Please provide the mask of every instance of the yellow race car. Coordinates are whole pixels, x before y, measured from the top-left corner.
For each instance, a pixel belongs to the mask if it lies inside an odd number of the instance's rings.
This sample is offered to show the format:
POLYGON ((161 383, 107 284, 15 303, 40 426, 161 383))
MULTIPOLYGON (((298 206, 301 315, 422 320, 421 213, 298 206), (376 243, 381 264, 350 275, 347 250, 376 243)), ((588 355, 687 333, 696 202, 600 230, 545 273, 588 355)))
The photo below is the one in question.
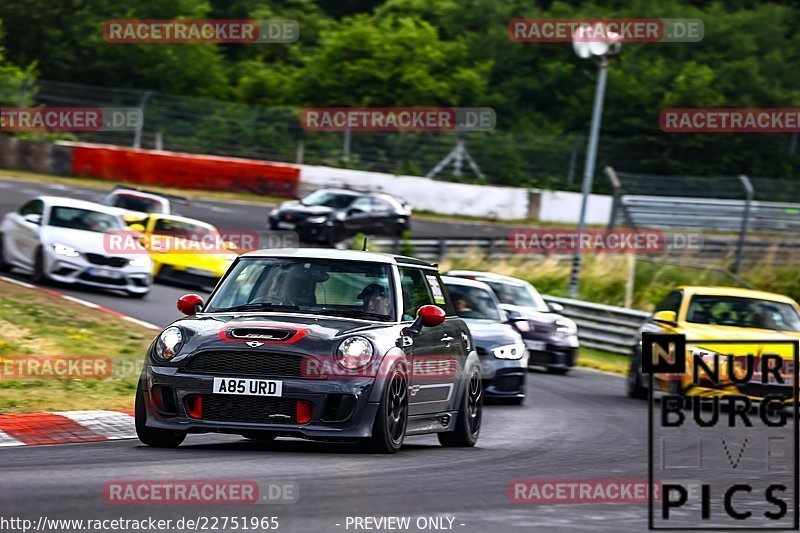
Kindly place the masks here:
POLYGON ((683 334, 686 339, 686 371, 681 374, 654 374, 654 388, 658 391, 695 396, 708 396, 743 395, 757 401, 768 395, 779 395, 786 401, 793 401, 794 355, 800 336, 800 306, 792 298, 767 292, 727 287, 683 286, 669 293, 656 307, 654 313, 641 328, 633 352, 627 379, 627 395, 633 398, 647 398, 650 377, 642 372, 642 350, 641 339, 643 333, 669 334, 683 334), (696 378, 694 372, 696 358, 698 365, 696 378))
POLYGON ((213 225, 190 218, 166 214, 150 214, 139 222, 129 225, 130 229, 141 234, 140 241, 149 252, 152 259, 154 279, 203 289, 213 288, 237 256, 237 247, 225 239, 213 225))

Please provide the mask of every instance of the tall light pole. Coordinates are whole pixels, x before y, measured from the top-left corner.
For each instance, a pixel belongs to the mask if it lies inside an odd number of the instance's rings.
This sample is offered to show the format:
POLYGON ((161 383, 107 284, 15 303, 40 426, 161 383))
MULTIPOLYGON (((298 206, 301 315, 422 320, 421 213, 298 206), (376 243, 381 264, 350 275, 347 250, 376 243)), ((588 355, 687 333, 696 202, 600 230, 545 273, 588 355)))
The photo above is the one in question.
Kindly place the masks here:
POLYGON ((578 244, 574 252, 571 274, 568 290, 568 296, 573 299, 577 296, 579 285, 581 265, 581 249, 582 235, 585 230, 587 206, 592 187, 595 168, 597 150, 607 76, 608 56, 619 53, 621 46, 621 39, 615 32, 606 31, 600 22, 593 26, 585 25, 579 26, 573 34, 573 46, 577 55, 582 58, 598 57, 599 71, 594 98, 594 102, 587 148, 585 166, 582 187, 582 200, 578 230, 578 244), (602 35, 601 40, 595 41, 590 40, 592 35, 602 35))

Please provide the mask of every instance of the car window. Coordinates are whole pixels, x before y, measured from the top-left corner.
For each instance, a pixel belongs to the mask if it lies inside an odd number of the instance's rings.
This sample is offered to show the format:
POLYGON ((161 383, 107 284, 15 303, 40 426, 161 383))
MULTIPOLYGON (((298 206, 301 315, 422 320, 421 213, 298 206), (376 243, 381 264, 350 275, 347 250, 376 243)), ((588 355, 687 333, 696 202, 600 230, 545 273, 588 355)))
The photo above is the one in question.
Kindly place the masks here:
POLYGON ((796 332, 800 331, 800 317, 794 307, 786 303, 751 298, 708 295, 696 295, 691 298, 687 315, 687 321, 692 323, 751 328, 796 332))
POLYGON ((491 280, 481 280, 490 286, 501 303, 526 307, 541 311, 547 311, 548 307, 541 296, 531 285, 525 284, 515 284, 491 280))
POLYGON ((417 311, 421 306, 435 303, 424 273, 420 269, 401 267, 400 272, 401 287, 403 298, 403 320, 413 320, 416 316, 417 311))
POLYGON ((373 210, 378 211, 386 212, 387 211, 393 211, 393 206, 388 202, 384 200, 377 198, 373 198, 373 210))
POLYGON ((495 321, 501 321, 500 314, 494 299, 488 291, 482 288, 476 287, 457 285, 447 285, 447 289, 456 314, 460 317, 464 318, 483 319, 495 321))
POLYGON ((678 313, 681 305, 682 297, 682 291, 673 291, 666 296, 655 308, 655 312, 666 311, 672 311, 678 313))
POLYGON ((352 209, 356 209, 360 210, 364 212, 370 212, 372 209, 372 203, 370 198, 366 197, 361 197, 363 198, 359 198, 352 203, 350 207, 352 209))
POLYGON ((156 222, 153 231, 154 234, 196 240, 201 240, 215 233, 211 228, 178 220, 163 218, 159 218, 156 222))
POLYGON ((306 205, 314 205, 330 207, 336 209, 344 209, 351 205, 356 196, 352 194, 344 194, 321 190, 317 190, 301 200, 301 204, 306 205))
POLYGON ((115 194, 109 203, 113 206, 129 210, 147 213, 164 213, 162 202, 153 199, 131 194, 115 194))
POLYGON ((95 211, 70 207, 56 206, 51 209, 48 225, 53 226, 93 232, 106 233, 115 230, 120 230, 124 227, 121 219, 113 215, 95 211))
POLYGON ((24 216, 31 214, 41 215, 43 212, 43 202, 40 200, 31 200, 22 206, 19 211, 19 214, 24 216))

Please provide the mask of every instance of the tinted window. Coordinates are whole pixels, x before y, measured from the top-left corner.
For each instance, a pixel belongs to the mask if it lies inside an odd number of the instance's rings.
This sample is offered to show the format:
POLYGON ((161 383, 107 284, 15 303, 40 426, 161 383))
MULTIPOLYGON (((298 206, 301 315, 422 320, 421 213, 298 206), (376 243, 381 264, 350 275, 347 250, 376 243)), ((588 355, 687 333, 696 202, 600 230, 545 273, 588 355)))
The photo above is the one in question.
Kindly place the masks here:
POLYGON ((456 313, 459 317, 466 318, 483 319, 495 321, 501 321, 500 313, 492 296, 487 290, 481 288, 475 287, 455 285, 448 285, 447 288, 449 296, 456 313))
POLYGON ((682 299, 682 291, 673 291, 666 296, 655 308, 655 312, 664 311, 672 311, 677 314, 679 311, 682 299))
POLYGON ((300 201, 304 205, 316 205, 330 207, 336 209, 342 209, 350 206, 357 197, 357 196, 350 194, 344 194, 321 190, 312 193, 300 201))
POLYGON ((375 198, 373 200, 373 208, 374 210, 386 212, 387 211, 393 211, 393 206, 388 202, 384 200, 375 198))
POLYGON ((486 280, 481 280, 490 286, 501 303, 526 307, 542 311, 547 311, 548 307, 537 291, 531 286, 527 284, 522 285, 486 280))
POLYGON ((372 209, 372 204, 371 199, 366 197, 362 197, 354 201, 350 206, 350 208, 359 210, 365 212, 370 212, 372 209))
POLYGON ((691 298, 687 315, 687 321, 693 323, 774 330, 779 331, 800 331, 800 317, 794 307, 785 303, 750 298, 708 295, 696 295, 691 298))
POLYGON ((90 210, 68 207, 55 206, 51 210, 48 224, 52 226, 61 227, 79 230, 104 233, 114 230, 120 230, 124 228, 121 219, 109 214, 90 210))
POLYGON ((112 197, 111 203, 113 206, 129 210, 148 213, 163 213, 162 203, 148 198, 138 196, 123 194, 119 194, 112 197))
POLYGON ((432 296, 424 273, 418 269, 400 267, 401 288, 403 296, 403 320, 413 320, 416 316, 417 311, 422 305, 435 304, 432 296))
POLYGON ((41 215, 43 212, 43 202, 40 200, 32 200, 25 204, 20 208, 19 214, 24 215, 34 214, 41 215))

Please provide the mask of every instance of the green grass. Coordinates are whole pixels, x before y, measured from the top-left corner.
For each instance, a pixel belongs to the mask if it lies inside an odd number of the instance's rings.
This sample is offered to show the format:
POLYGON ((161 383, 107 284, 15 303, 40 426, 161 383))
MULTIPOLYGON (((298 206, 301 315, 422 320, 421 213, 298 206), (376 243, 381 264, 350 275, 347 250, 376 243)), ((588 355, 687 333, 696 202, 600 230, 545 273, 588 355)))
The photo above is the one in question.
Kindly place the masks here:
POLYGON ((630 361, 630 357, 614 353, 602 351, 584 347, 580 347, 577 362, 579 366, 625 375, 627 372, 630 361))
POLYGON ((43 357, 62 358, 88 358, 107 357, 111 364, 109 374, 99 379, 63 376, 51 377, 19 378, 0 371, 0 413, 14 413, 90 409, 132 410, 135 389, 146 349, 155 335, 154 331, 45 293, 0 281, 0 365, 19 357, 39 359, 43 357))

